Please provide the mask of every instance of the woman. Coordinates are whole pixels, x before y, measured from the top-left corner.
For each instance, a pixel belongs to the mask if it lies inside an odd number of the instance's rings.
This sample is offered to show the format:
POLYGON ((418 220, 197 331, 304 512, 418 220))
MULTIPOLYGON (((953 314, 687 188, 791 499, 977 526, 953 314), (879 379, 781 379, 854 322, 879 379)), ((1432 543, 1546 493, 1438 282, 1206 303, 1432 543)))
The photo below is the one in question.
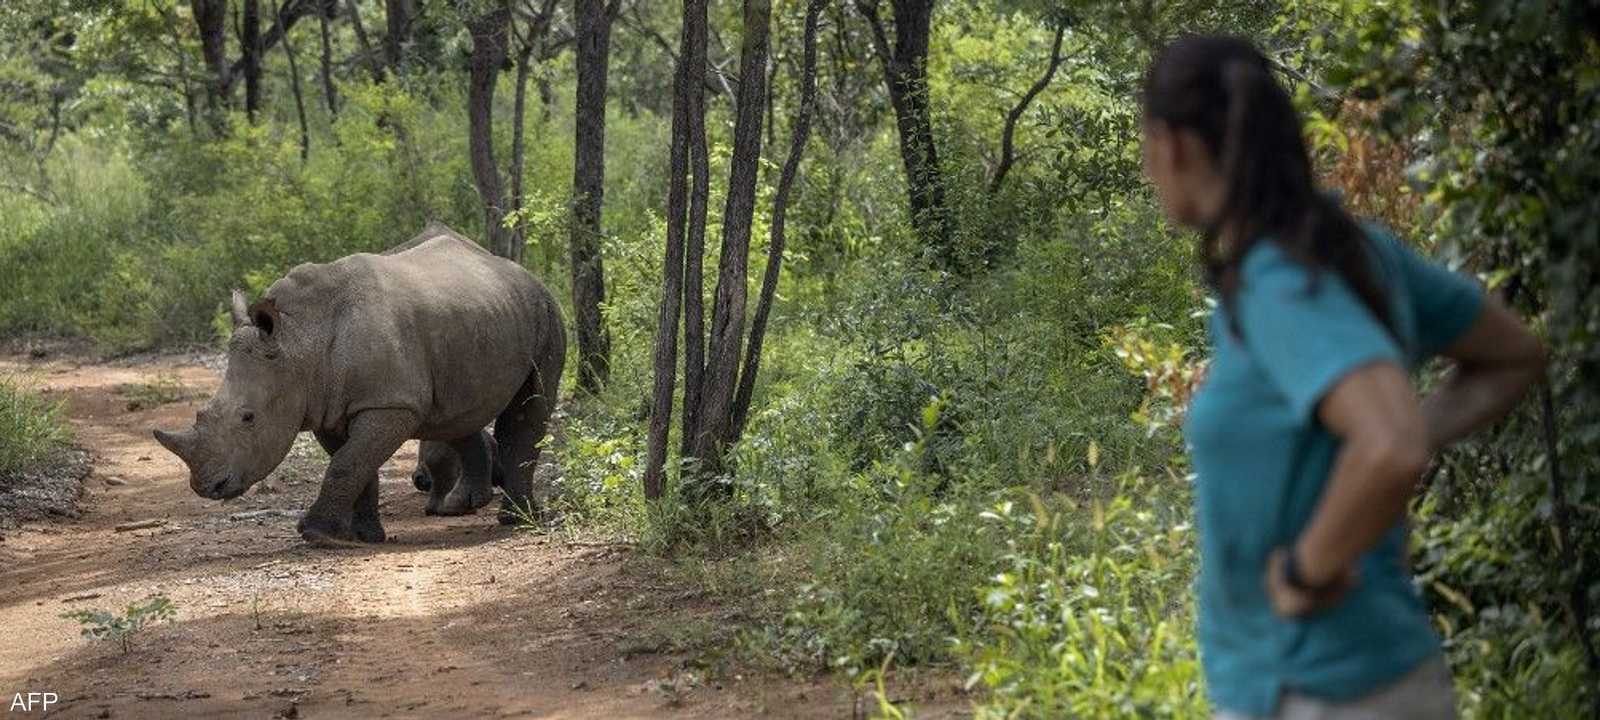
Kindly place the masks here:
POLYGON ((1165 49, 1148 73, 1143 94, 1144 166, 1171 220, 1201 231, 1200 257, 1219 304, 1210 328, 1213 353, 1206 382, 1192 403, 1185 429, 1197 475, 1197 513, 1200 536, 1199 639, 1210 698, 1219 718, 1447 718, 1455 716, 1449 673, 1406 565, 1406 506, 1433 452, 1504 415, 1544 372, 1544 349, 1511 312, 1469 280, 1429 263, 1379 227, 1359 225, 1333 199, 1317 192, 1297 113, 1264 57, 1248 41, 1226 37, 1187 37, 1165 49), (1408 374, 1435 354, 1455 361, 1451 375, 1429 396, 1420 400, 1408 374))

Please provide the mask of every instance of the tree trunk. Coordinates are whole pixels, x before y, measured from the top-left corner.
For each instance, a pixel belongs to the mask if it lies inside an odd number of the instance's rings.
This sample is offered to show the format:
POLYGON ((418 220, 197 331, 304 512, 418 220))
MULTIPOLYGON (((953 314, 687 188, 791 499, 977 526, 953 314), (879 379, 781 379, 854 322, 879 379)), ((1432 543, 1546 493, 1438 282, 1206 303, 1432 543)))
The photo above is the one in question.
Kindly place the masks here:
POLYGON ((576 36, 575 162, 573 212, 570 241, 572 285, 578 352, 578 389, 595 394, 604 386, 609 374, 610 337, 601 314, 605 293, 601 245, 604 178, 604 142, 610 23, 603 0, 575 0, 576 36))
POLYGON ((245 106, 247 117, 251 123, 257 122, 261 101, 261 71, 262 49, 258 0, 243 0, 243 16, 241 28, 241 39, 243 58, 243 73, 245 84, 245 106))
POLYGON ((346 7, 363 57, 371 73, 374 83, 382 83, 385 78, 383 64, 376 54, 369 39, 360 16, 356 0, 345 0, 346 7))
POLYGON ((999 162, 991 181, 989 189, 990 193, 998 193, 1003 186, 1004 181, 1015 161, 1014 137, 1016 125, 1034 99, 1047 88, 1064 59, 1061 50, 1067 23, 1063 22, 1057 26, 1054 36, 1050 59, 1045 73, 1025 93, 1007 115, 1002 134, 1001 153, 999 162))
MULTIPOLYGON (((309 131, 305 107, 296 58, 290 39, 286 30, 282 43, 288 63, 293 97, 294 97, 300 131, 300 138, 301 158, 303 162, 309 159, 309 131)), ((272 0, 274 15, 281 17, 281 9, 276 0, 272 0)))
MULTIPOLYGON (((525 199, 523 189, 525 157, 525 116, 527 83, 531 70, 532 46, 523 46, 517 52, 512 135, 512 157, 510 171, 510 183, 509 206, 512 212, 522 211, 525 199)), ((514 244, 525 249, 526 245, 522 224, 518 221, 511 229, 514 244)))
POLYGON ((740 77, 737 93, 734 138, 725 206, 719 269, 700 422, 692 453, 704 474, 718 473, 729 436, 732 406, 737 384, 747 305, 748 256, 762 143, 762 128, 765 106, 767 53, 770 34, 771 0, 745 0, 740 77))
POLYGON ((207 91, 207 108, 209 117, 214 128, 220 131, 224 126, 231 86, 230 66, 227 59, 226 38, 227 0, 191 0, 191 6, 201 43, 202 54, 210 75, 207 91))
POLYGON ((320 36, 321 44, 320 67, 320 75, 324 93, 325 101, 331 117, 337 120, 338 112, 338 103, 336 87, 333 80, 332 69, 332 46, 329 20, 326 12, 319 12, 320 36))
POLYGON ((690 157, 696 106, 703 107, 706 6, 706 0, 684 0, 680 51, 675 73, 669 170, 662 300, 658 312, 658 324, 653 353, 654 376, 651 419, 648 432, 647 461, 643 481, 645 498, 655 500, 662 496, 665 484, 665 465, 676 375, 679 306, 684 290, 685 243, 688 223, 690 157), (696 95, 702 97, 698 104, 693 100, 696 95))
POLYGON ((731 444, 738 441, 745 428, 761 357, 765 332, 778 283, 785 243, 785 225, 788 202, 809 137, 816 101, 817 30, 826 0, 809 0, 805 16, 799 106, 792 130, 789 154, 782 169, 773 202, 767 263, 757 306, 752 322, 748 346, 733 408, 731 425, 727 440, 731 444))
MULTIPOLYGON (((401 74, 406 47, 410 44, 412 27, 415 13, 414 0, 385 0, 387 31, 384 42, 385 56, 388 67, 397 75, 401 74)), ((491 11, 485 15, 495 13, 491 11)))
POLYGON ((171 33, 179 70, 180 87, 184 98, 185 112, 188 127, 191 134, 197 133, 197 111, 195 95, 191 82, 188 61, 175 15, 171 8, 163 8, 163 17, 166 22, 171 33))
POLYGON ((515 246, 504 222, 506 213, 505 196, 493 146, 493 102, 497 75, 508 53, 507 32, 509 11, 505 4, 496 4, 492 9, 469 20, 466 24, 473 42, 469 62, 468 112, 469 128, 469 154, 477 190, 484 208, 485 234, 490 250, 497 255, 520 262, 521 248, 515 246))
MULTIPOLYGON (((706 346, 704 324, 704 295, 703 266, 710 172, 705 126, 706 91, 710 84, 704 84, 689 93, 688 126, 689 159, 692 170, 685 255, 684 298, 684 364, 685 368, 684 419, 681 442, 683 455, 693 456, 692 444, 699 432, 705 369, 706 346)), ((703 17, 697 23, 695 41, 684 48, 688 62, 702 80, 709 67, 707 48, 708 26, 703 17)))
POLYGON ((891 45, 878 13, 878 0, 856 0, 857 9, 869 22, 876 54, 883 69, 886 86, 896 118, 901 154, 908 185, 908 196, 912 222, 939 264, 947 268, 957 268, 961 264, 953 246, 945 197, 944 181, 933 137, 926 70, 934 0, 892 0, 895 38, 891 45))

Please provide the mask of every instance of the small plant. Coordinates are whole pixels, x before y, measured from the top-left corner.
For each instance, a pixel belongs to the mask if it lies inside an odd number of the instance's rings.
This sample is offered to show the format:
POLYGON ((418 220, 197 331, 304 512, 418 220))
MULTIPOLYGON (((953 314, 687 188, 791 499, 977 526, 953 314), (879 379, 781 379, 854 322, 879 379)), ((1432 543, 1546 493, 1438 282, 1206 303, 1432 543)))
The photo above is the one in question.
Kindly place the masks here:
POLYGON ((158 594, 147 597, 143 601, 130 604, 121 614, 100 610, 82 610, 65 613, 61 617, 77 621, 83 627, 81 633, 83 637, 93 640, 112 640, 117 642, 125 655, 129 652, 131 638, 151 623, 174 618, 176 611, 175 605, 167 597, 158 594))
POLYGON ((126 406, 129 411, 148 409, 188 399, 190 395, 189 391, 183 386, 175 373, 169 371, 156 374, 147 382, 122 386, 120 392, 129 399, 126 406))
POLYGON ((61 421, 60 404, 44 400, 10 377, 0 377, 0 475, 22 470, 35 464, 66 443, 68 437, 65 424, 61 421))

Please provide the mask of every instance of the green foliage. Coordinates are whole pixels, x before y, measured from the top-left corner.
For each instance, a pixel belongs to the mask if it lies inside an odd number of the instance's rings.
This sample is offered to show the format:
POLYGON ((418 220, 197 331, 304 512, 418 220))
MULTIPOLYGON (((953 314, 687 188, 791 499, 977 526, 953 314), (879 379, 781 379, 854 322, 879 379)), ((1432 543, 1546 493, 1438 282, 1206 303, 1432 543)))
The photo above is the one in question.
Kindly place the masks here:
POLYGON ((120 613, 98 610, 81 610, 63 613, 61 617, 78 622, 82 626, 81 635, 88 640, 109 640, 117 643, 124 655, 130 652, 132 638, 141 632, 149 625, 176 617, 176 607, 166 596, 157 594, 147 597, 143 601, 130 604, 120 613))
POLYGON ((0 376, 0 477, 31 468, 64 446, 69 436, 67 428, 61 417, 60 405, 40 398, 12 376, 0 376))
POLYGON ((968 686, 982 684, 989 692, 977 715, 984 718, 1071 717, 1093 718, 1203 716, 1206 708, 1195 639, 1193 598, 1190 585, 1196 561, 1192 527, 1188 523, 1188 497, 1178 477, 1152 481, 1135 469, 1111 480, 1088 503, 1048 505, 1034 494, 1024 503, 1005 501, 984 512, 982 518, 1001 527, 1007 548, 1003 570, 977 589, 983 599, 981 630, 959 640, 957 650, 973 667, 968 686))

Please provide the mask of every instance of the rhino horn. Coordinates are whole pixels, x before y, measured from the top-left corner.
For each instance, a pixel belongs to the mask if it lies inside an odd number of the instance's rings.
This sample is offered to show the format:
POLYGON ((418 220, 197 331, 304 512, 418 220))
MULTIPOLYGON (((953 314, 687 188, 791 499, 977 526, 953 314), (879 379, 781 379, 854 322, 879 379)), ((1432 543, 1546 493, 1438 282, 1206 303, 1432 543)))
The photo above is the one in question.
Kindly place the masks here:
POLYGON ((153 430, 154 437, 161 445, 183 460, 186 464, 190 461, 196 439, 195 434, 192 430, 173 433, 160 430, 153 430))
POLYGON ((247 300, 244 294, 238 290, 233 290, 230 299, 230 313, 233 324, 235 328, 250 324, 250 316, 247 310, 247 300))

